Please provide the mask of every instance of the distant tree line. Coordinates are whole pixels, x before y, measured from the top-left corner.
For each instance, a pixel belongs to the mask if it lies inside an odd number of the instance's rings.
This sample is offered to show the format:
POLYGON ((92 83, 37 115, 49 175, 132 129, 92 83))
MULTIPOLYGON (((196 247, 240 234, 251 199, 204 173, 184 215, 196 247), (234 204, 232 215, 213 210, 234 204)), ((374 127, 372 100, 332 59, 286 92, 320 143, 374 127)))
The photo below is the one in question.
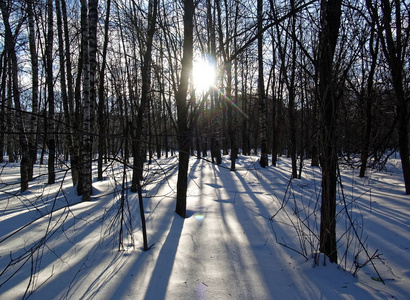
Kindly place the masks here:
POLYGON ((368 167, 381 167, 388 154, 398 151, 401 157, 406 194, 410 194, 410 171, 408 129, 410 91, 409 5, 405 0, 359 1, 324 0, 320 1, 296 0, 285 1, 191 0, 179 1, 99 0, 0 0, 1 15, 0 32, 0 161, 21 162, 21 191, 28 189, 33 176, 33 165, 47 159, 49 184, 55 183, 55 168, 59 161, 70 164, 73 182, 84 201, 90 200, 92 177, 103 180, 104 163, 118 157, 127 162, 132 170, 131 190, 137 192, 141 187, 143 165, 154 159, 179 153, 177 212, 184 218, 189 155, 208 156, 216 164, 221 164, 221 155, 230 155, 232 172, 238 153, 260 155, 261 166, 275 165, 279 155, 288 155, 292 161, 291 178, 300 178, 304 160, 309 159, 312 165, 322 167, 322 193, 321 250, 336 262, 335 216, 337 165, 340 158, 360 169, 360 176, 364 177, 368 167), (193 62, 202 57, 214 62, 218 71, 216 85, 201 93, 195 91, 192 78, 193 62), (94 159, 97 163, 96 173, 91 172, 94 159))

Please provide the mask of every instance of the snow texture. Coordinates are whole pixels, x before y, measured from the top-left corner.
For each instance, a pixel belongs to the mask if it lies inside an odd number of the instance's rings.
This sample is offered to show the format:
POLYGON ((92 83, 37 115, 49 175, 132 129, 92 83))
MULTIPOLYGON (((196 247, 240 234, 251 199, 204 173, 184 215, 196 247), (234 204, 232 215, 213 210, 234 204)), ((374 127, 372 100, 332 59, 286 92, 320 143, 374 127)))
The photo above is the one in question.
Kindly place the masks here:
POLYGON ((107 166, 105 181, 93 183, 92 201, 82 202, 71 182, 70 174, 62 165, 55 185, 46 185, 46 167, 36 165, 35 170, 37 176, 26 193, 19 193, 19 165, 1 163, 0 188, 0 299, 19 299, 30 296, 29 299, 410 299, 410 197, 405 195, 399 160, 391 159, 383 171, 369 170, 366 178, 359 178, 357 169, 341 166, 341 175, 339 179, 337 217, 339 264, 331 264, 318 251, 318 236, 320 216, 320 169, 311 167, 306 160, 301 179, 290 180, 290 160, 281 157, 276 167, 261 168, 255 156, 247 157, 239 155, 236 172, 230 172, 228 157, 224 157, 222 165, 217 166, 206 160, 191 158, 190 163, 187 205, 188 218, 183 219, 174 213, 176 196, 177 158, 160 159, 146 168, 144 186, 144 201, 150 251, 142 252, 142 238, 137 195, 126 190, 122 199, 121 185, 130 183, 131 175, 123 182, 121 165, 115 164, 107 166), (362 245, 373 259, 366 264, 368 258, 362 245), (121 211, 121 198, 126 205, 121 211))

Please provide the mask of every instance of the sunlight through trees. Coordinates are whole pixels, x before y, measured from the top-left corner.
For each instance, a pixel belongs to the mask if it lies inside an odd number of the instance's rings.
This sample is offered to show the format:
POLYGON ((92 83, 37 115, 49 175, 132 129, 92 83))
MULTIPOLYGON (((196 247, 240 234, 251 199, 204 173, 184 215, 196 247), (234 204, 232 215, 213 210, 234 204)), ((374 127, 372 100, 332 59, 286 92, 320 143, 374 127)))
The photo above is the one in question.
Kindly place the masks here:
MULTIPOLYGON (((16 162, 20 165, 19 196, 32 192, 36 166, 47 165, 47 181, 49 188, 62 183, 58 172, 66 172, 83 201, 93 201, 94 186, 113 175, 122 188, 116 210, 122 237, 132 231, 128 225, 137 213, 129 210, 128 196, 136 192, 139 199, 139 219, 143 228, 144 250, 148 250, 144 202, 147 185, 158 161, 163 158, 177 157, 178 182, 167 182, 176 193, 173 198, 176 213, 183 218, 188 218, 190 157, 210 161, 216 169, 224 168, 223 159, 229 157, 231 176, 238 172, 238 157, 255 155, 262 169, 276 168, 280 159, 287 156, 291 161, 291 171, 288 175, 289 182, 302 181, 305 166, 317 167, 321 170, 319 227, 318 242, 320 251, 332 262, 338 262, 343 254, 338 253, 337 208, 344 197, 339 171, 342 164, 360 170, 359 177, 365 181, 373 170, 384 170, 389 157, 399 157, 403 174, 403 193, 410 194, 409 108, 410 94, 409 4, 403 0, 364 1, 316 0, 289 1, 187 0, 172 1, 164 0, 69 1, 63 0, 0 1, 0 158, 1 168, 16 162), (108 174, 112 164, 121 164, 121 170, 108 174)), ((121 241, 119 249, 127 248, 121 241)))

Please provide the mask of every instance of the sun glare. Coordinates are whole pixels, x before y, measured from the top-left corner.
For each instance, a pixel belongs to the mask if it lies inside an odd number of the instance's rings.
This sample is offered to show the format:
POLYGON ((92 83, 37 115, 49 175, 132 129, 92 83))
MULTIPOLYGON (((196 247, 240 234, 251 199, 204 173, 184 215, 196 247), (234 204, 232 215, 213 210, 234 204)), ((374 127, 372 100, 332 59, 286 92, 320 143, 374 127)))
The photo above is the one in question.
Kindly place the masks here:
POLYGON ((194 61, 193 68, 193 81, 196 92, 201 93, 206 92, 210 88, 215 85, 216 77, 216 71, 215 64, 210 61, 211 60, 204 58, 199 59, 201 60, 194 61))

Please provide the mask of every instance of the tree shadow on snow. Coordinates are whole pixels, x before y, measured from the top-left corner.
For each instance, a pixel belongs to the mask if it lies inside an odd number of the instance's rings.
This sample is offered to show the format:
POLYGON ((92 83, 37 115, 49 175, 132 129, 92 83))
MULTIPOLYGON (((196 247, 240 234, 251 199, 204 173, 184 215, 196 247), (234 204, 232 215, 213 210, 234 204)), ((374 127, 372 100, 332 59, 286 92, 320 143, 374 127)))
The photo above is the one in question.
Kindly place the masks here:
POLYGON ((170 230, 158 256, 155 267, 152 273, 151 279, 144 298, 147 299, 164 299, 166 292, 169 280, 171 276, 173 266, 178 247, 179 241, 184 223, 184 219, 180 217, 175 213, 170 230))

